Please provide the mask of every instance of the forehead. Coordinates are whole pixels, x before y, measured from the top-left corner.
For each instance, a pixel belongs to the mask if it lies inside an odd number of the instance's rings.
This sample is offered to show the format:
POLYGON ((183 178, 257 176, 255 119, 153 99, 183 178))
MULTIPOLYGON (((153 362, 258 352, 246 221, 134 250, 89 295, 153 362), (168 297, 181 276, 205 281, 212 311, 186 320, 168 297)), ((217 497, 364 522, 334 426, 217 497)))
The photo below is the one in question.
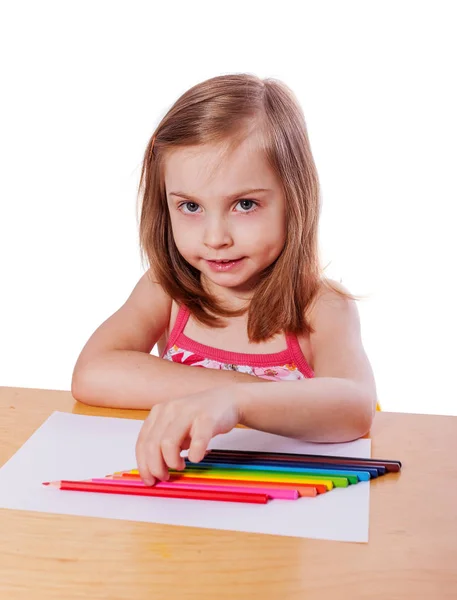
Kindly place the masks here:
POLYGON ((242 189, 267 188, 273 189, 278 187, 278 182, 274 172, 269 165, 264 155, 252 137, 247 137, 241 144, 232 151, 228 151, 226 144, 208 144, 173 150, 166 158, 164 170, 165 184, 167 192, 179 190, 192 196, 203 199, 207 196, 224 196, 242 189))

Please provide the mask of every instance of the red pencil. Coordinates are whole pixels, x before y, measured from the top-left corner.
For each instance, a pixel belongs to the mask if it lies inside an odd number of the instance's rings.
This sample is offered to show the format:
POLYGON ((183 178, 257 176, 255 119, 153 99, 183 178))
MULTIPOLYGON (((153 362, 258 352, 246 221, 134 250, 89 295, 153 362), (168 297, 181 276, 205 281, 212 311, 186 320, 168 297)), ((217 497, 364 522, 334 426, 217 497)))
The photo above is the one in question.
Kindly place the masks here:
POLYGON ((131 495, 189 499, 223 501, 260 504, 267 504, 269 497, 265 494, 260 494, 237 492, 213 491, 205 491, 185 489, 167 489, 152 487, 140 487, 136 488, 125 486, 104 484, 100 484, 86 481, 73 481, 64 480, 53 482, 44 482, 43 485, 48 485, 62 490, 131 495))

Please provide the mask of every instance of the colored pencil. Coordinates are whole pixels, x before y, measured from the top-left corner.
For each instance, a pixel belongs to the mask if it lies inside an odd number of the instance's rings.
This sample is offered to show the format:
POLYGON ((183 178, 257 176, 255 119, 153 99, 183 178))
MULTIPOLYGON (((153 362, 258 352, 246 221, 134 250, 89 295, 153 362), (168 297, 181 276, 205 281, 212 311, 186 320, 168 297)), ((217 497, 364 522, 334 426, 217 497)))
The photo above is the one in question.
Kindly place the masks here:
MULTIPOLYGON (((335 478, 311 477, 300 475, 279 474, 266 472, 252 472, 248 473, 234 470, 234 471, 213 470, 210 472, 202 472, 197 470, 191 471, 178 471, 170 470, 170 474, 178 475, 184 478, 188 476, 202 478, 217 478, 239 480, 247 480, 271 482, 279 481, 297 484, 308 483, 314 484, 315 483, 326 485, 329 490, 335 487, 348 487, 348 480, 345 478, 335 478)), ((130 472, 136 476, 140 473, 135 469, 130 472)))
POLYGON ((401 469, 402 463, 398 460, 390 460, 369 458, 351 457, 347 457, 328 455, 284 453, 274 452, 254 451, 212 449, 207 452, 206 457, 219 456, 232 456, 238 458, 244 457, 247 458, 255 458, 275 460, 280 459, 289 461, 299 461, 303 460, 317 462, 334 462, 338 464, 351 464, 365 466, 365 465, 376 466, 384 466, 388 472, 397 472, 401 469))
POLYGON ((206 455, 217 454, 225 455, 230 454, 241 456, 256 456, 279 457, 286 457, 304 459, 315 459, 313 458, 328 460, 343 460, 367 462, 376 462, 390 464, 396 464, 401 465, 401 461, 389 459, 381 459, 369 457, 352 457, 337 455, 303 454, 299 453, 276 452, 249 450, 221 449, 210 449, 206 451, 206 455))
POLYGON ((277 459, 265 459, 245 458, 243 457, 237 458, 229 456, 218 456, 217 455, 204 457, 199 463, 193 463, 186 458, 186 464, 217 464, 221 463, 232 464, 237 466, 244 465, 273 465, 283 467, 290 467, 294 468, 299 467, 309 467, 315 469, 323 469, 337 471, 346 471, 344 470, 368 472, 373 479, 386 473, 386 468, 382 466, 371 466, 347 465, 329 462, 299 461, 292 461, 277 459))
MULTIPOLYGON (((267 488, 263 487, 258 489, 251 488, 247 486, 228 486, 208 484, 202 484, 200 480, 200 483, 184 483, 162 482, 157 483, 152 487, 160 489, 185 489, 217 491, 228 491, 237 493, 264 494, 273 499, 294 500, 298 499, 299 495, 298 491, 294 489, 267 488)), ((104 478, 105 479, 90 479, 91 482, 104 485, 120 485, 126 487, 132 486, 147 487, 151 490, 150 486, 146 486, 142 481, 132 480, 126 484, 125 480, 104 478)))
POLYGON ((245 493, 226 491, 210 491, 183 489, 166 489, 154 487, 107 485, 94 483, 86 481, 75 481, 64 480, 55 482, 44 482, 43 485, 48 485, 63 490, 71 491, 90 492, 129 495, 174 498, 204 500, 222 501, 261 504, 266 504, 270 498, 266 494, 258 493, 245 493))
MULTIPOLYGON (((331 474, 322 475, 314 474, 310 475, 302 473, 290 473, 277 471, 261 470, 246 470, 220 467, 207 469, 196 466, 194 467, 186 467, 185 472, 197 477, 219 477, 226 474, 230 477, 233 475, 243 475, 247 479, 256 479, 261 478, 267 481, 271 479, 278 481, 289 481, 295 483, 303 480, 307 482, 319 481, 332 481, 335 487, 346 487, 351 483, 348 477, 335 476, 331 474)), ((177 471, 170 469, 170 473, 182 473, 182 471, 177 471)), ((352 483, 357 483, 357 478, 354 477, 352 483)))
POLYGON ((196 463, 186 462, 186 469, 200 469, 204 470, 213 468, 218 469, 234 469, 244 471, 268 471, 282 473, 299 473, 305 475, 316 476, 314 475, 324 476, 328 478, 335 476, 346 477, 351 484, 355 484, 359 481, 367 481, 371 479, 370 473, 363 471, 356 472, 354 471, 332 471, 331 467, 324 469, 315 469, 307 467, 298 466, 294 467, 284 466, 270 463, 257 465, 249 463, 249 464, 230 463, 214 462, 196 463))
MULTIPOLYGON (((300 495, 307 496, 309 495, 313 496, 327 492, 329 488, 325 485, 304 483, 294 484, 276 481, 274 482, 243 480, 243 486, 256 487, 270 487, 277 488, 296 489, 300 495), (306 490, 311 490, 310 494, 306 490)), ((240 480, 213 478, 208 478, 203 481, 208 484, 221 485, 236 485, 240 483, 240 480)), ((132 481, 142 481, 140 475, 131 474, 127 472, 121 473, 117 473, 107 476, 116 479, 132 481)), ((194 483, 202 482, 202 478, 195 478, 187 476, 185 478, 173 474, 168 481, 173 483, 196 482, 194 483)))
POLYGON ((300 497, 314 497, 321 493, 325 493, 327 490, 326 486, 317 485, 317 486, 284 483, 280 482, 244 481, 217 479, 205 479, 203 482, 201 479, 188 477, 183 480, 172 480, 172 482, 178 485, 190 483, 198 483, 202 485, 216 485, 224 487, 229 487, 233 485, 238 485, 242 484, 243 488, 258 490, 265 488, 277 491, 286 490, 296 491, 300 497))

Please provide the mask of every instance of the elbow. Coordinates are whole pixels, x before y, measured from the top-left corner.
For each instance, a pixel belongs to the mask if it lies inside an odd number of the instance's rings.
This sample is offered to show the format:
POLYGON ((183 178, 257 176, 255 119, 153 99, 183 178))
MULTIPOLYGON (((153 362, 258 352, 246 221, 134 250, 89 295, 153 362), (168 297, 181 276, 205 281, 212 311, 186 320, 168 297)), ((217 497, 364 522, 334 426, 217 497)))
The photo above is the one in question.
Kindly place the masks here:
MULTIPOLYGON (((373 402, 371 398, 363 398, 353 415, 353 419, 351 419, 352 430, 350 435, 350 439, 344 441, 353 441, 361 438, 369 434, 372 426, 375 414, 375 410, 373 410, 373 402)), ((376 406, 376 402, 374 402, 374 406, 376 406)))
POLYGON ((370 433, 374 417, 374 416, 371 411, 369 414, 362 417, 358 425, 358 434, 359 434, 356 439, 358 439, 370 433))
POLYGON ((79 402, 91 406, 106 406, 94 393, 94 387, 91 383, 86 372, 84 371, 75 369, 72 376, 71 387, 71 393, 74 399, 79 402))
POLYGON ((356 395, 346 404, 343 415, 340 416, 342 426, 339 430, 339 435, 331 442, 343 443, 355 441, 369 434, 372 426, 375 415, 376 399, 375 402, 370 394, 370 396, 364 392, 356 395))
POLYGON ((89 393, 88 395, 87 390, 84 380, 83 375, 81 372, 75 370, 72 375, 71 388, 71 393, 74 399, 82 403, 91 405, 89 393))

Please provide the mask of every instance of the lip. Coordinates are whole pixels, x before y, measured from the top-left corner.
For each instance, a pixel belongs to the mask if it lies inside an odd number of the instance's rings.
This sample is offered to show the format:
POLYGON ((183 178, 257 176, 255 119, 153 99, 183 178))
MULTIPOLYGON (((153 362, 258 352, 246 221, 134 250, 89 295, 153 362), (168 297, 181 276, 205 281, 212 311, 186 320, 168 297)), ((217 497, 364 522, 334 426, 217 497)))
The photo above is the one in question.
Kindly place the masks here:
POLYGON ((244 256, 238 259, 228 260, 228 262, 219 262, 212 260, 206 260, 206 262, 213 271, 218 272, 225 272, 233 269, 240 265, 244 259, 244 256))

